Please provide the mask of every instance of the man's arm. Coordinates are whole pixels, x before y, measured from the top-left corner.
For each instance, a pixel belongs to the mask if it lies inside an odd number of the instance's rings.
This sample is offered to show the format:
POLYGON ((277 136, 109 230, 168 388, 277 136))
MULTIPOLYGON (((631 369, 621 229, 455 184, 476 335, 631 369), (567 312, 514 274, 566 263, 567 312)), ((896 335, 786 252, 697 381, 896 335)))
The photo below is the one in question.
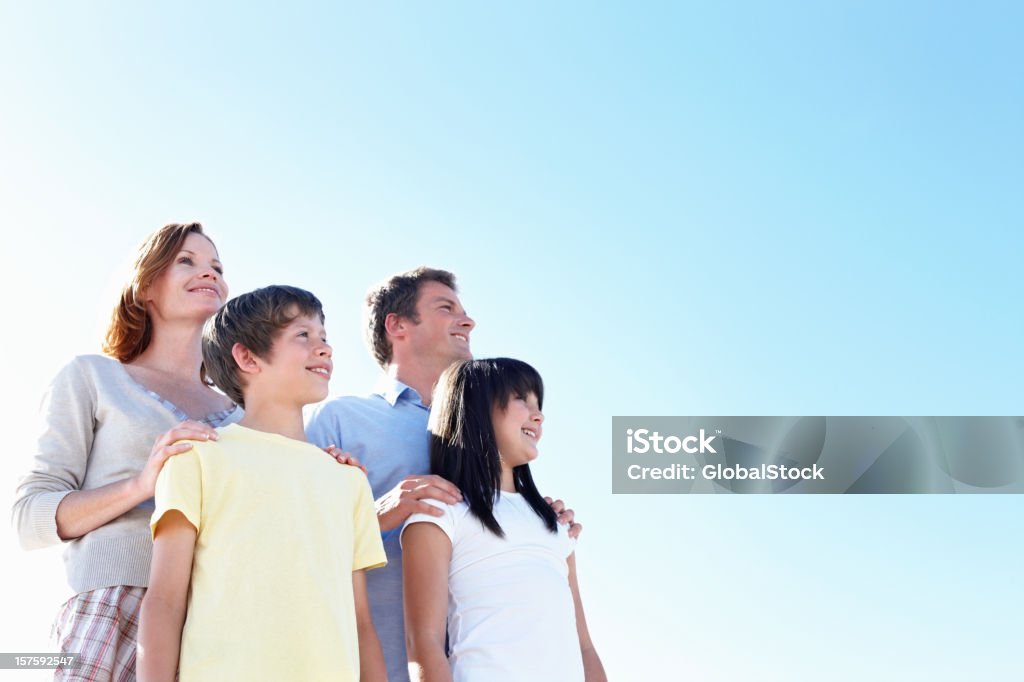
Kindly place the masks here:
POLYGON ((357 570, 352 573, 353 590, 357 627, 360 664, 360 682, 387 682, 386 666, 379 640, 372 619, 367 595, 365 570, 357 570))
POLYGON ((448 574, 451 557, 451 542, 445 532, 432 522, 418 522, 405 528, 402 535, 403 557, 403 587, 407 651, 410 679, 416 682, 452 682, 451 672, 445 652, 446 623, 448 591, 448 574))
MULTIPOLYGON (((412 513, 422 513, 441 517, 443 511, 426 503, 423 499, 433 499, 449 504, 463 500, 461 493, 455 485, 438 476, 426 474, 414 474, 405 478, 375 501, 375 505, 379 528, 382 533, 388 532, 400 527, 412 513)), ((352 464, 350 454, 343 449, 352 445, 343 438, 344 409, 338 400, 326 403, 314 410, 306 424, 306 435, 309 441, 320 446, 341 462, 352 464)), ((366 473, 366 466, 354 463, 360 468, 366 473)))
POLYGON ((141 605, 137 654, 137 670, 139 682, 173 682, 177 673, 182 631, 186 613, 187 593, 190 580, 197 530, 180 511, 170 510, 161 518, 156 528, 149 586, 141 605))
POLYGON ((558 523, 567 524, 569 537, 577 540, 582 532, 582 524, 578 523, 574 521, 574 510, 568 509, 563 501, 559 499, 553 500, 545 495, 544 499, 556 514, 558 523))
POLYGON ((586 682, 607 682, 607 677, 602 664, 591 639, 587 626, 579 589, 576 571, 575 552, 567 558, 569 583, 574 603, 576 622, 586 682))
POLYGON ((437 475, 413 475, 405 478, 391 490, 375 501, 376 510, 381 532, 386 532, 399 527, 414 513, 424 513, 437 517, 443 516, 444 511, 423 501, 425 499, 434 499, 447 504, 453 504, 462 501, 462 494, 454 484, 437 475))

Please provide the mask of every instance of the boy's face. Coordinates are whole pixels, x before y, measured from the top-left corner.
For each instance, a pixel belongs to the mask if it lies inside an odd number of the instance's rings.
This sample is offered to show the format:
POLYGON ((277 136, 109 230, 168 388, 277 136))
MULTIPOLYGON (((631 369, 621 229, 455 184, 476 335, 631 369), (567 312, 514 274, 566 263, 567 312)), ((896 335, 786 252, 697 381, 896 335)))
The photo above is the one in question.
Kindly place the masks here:
POLYGON ((327 343, 325 327, 318 316, 300 315, 276 334, 268 358, 261 359, 261 379, 280 401, 294 403, 300 406, 319 402, 327 398, 329 381, 333 368, 331 346, 327 343))

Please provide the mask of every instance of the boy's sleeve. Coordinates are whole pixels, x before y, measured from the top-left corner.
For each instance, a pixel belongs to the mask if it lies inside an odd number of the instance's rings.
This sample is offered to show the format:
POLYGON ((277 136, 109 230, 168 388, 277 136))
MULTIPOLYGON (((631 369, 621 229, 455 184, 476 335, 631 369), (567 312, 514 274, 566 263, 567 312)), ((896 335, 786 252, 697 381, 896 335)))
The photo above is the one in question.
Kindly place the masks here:
POLYGON ((360 472, 355 481, 355 503, 353 511, 353 535, 354 541, 352 570, 369 569, 384 566, 387 561, 382 541, 371 489, 367 477, 360 472))
POLYGON ((455 518, 452 505, 437 500, 426 498, 421 500, 430 505, 438 508, 445 512, 443 516, 437 517, 421 512, 415 513, 409 516, 402 528, 402 532, 412 524, 420 522, 428 522, 438 526, 448 537, 454 546, 455 528, 455 518))
POLYGON ((155 534, 157 526, 162 518, 168 511, 175 510, 180 511, 198 532, 201 528, 202 514, 202 470, 197 449, 201 445, 193 442, 193 448, 183 453, 170 457, 165 463, 158 477, 155 490, 155 510, 151 519, 151 533, 155 534))

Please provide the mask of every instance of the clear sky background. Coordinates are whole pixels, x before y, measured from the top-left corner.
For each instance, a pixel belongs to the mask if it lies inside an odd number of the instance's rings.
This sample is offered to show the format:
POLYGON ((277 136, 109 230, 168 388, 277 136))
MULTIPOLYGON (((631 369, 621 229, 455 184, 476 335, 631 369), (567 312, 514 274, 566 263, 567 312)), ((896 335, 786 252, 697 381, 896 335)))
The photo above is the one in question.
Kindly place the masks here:
MULTIPOLYGON (((386 3, 375 7, 296 3, 284 10, 272 4, 2 3, 0 9, 0 220, 4 235, 3 410, 8 453, 0 465, 0 484, 9 492, 31 459, 36 406, 48 380, 73 353, 97 352, 107 316, 134 249, 145 234, 169 221, 201 220, 217 244, 235 294, 274 282, 308 287, 324 300, 336 364, 332 393, 365 392, 378 372, 360 339, 359 314, 364 290, 391 273, 424 264, 453 269, 477 326, 472 343, 476 356, 511 355, 535 364, 547 380, 546 431, 535 473, 543 490, 568 500, 586 527, 578 552, 583 594, 595 640, 613 680, 984 680, 1020 676, 1024 496, 612 496, 610 420, 614 414, 1021 415, 1024 108, 1019 2, 912 2, 748 3, 386 3)), ((4 572, 0 651, 43 651, 64 585, 59 550, 22 554, 10 533, 0 543, 4 572)))

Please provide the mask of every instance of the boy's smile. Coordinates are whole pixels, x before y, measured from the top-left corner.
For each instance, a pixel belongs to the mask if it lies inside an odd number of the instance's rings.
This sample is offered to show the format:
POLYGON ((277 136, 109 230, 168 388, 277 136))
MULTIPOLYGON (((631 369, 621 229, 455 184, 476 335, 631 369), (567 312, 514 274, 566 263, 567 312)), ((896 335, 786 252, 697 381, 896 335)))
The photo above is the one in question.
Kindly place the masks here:
POLYGON ((317 366, 308 367, 307 369, 312 372, 321 376, 329 380, 331 375, 332 367, 328 365, 315 365, 317 366))

